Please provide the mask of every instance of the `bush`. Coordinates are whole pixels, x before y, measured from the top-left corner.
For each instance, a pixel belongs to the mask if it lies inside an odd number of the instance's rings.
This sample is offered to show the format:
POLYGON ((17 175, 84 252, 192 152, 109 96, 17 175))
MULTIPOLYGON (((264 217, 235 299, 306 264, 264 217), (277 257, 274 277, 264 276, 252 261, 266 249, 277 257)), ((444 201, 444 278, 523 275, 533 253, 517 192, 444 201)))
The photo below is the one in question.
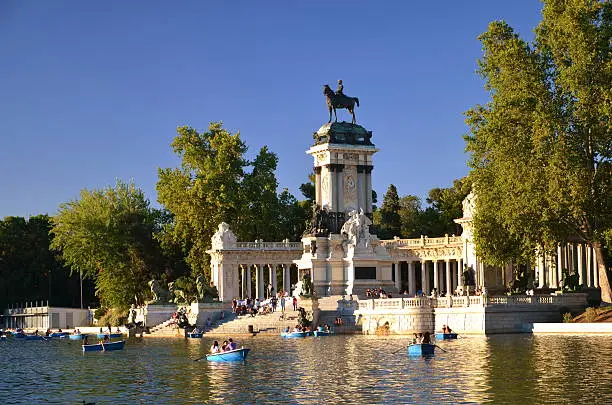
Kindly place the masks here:
POLYGON ((106 308, 101 307, 94 310, 94 318, 99 320, 100 319, 104 317, 108 311, 108 309, 106 308))
POLYGON ((598 319, 598 314, 597 309, 598 308, 590 307, 586 309, 585 316, 585 321, 589 323, 596 322, 597 317, 598 319))
POLYGON ((571 313, 569 312, 567 312, 563 314, 563 322, 566 323, 572 323, 573 321, 573 317, 571 313))
POLYGON ((112 326, 121 326, 127 324, 128 314, 126 310, 114 308, 109 310, 105 315, 98 319, 98 325, 105 326, 109 324, 112 326))

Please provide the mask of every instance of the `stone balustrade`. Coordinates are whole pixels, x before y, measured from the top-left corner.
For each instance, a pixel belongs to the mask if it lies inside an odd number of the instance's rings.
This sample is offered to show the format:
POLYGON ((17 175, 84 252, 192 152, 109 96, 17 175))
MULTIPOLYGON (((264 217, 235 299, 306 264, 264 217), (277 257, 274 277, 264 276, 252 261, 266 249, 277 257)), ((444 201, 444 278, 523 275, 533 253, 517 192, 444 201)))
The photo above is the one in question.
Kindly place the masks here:
POLYGON ((236 249, 255 250, 303 250, 302 242, 236 242, 236 249))
POLYGON ((403 247, 401 246, 410 247, 439 246, 458 245, 462 245, 462 238, 459 236, 444 236, 446 237, 431 238, 425 237, 409 239, 403 239, 381 240, 381 244, 386 247, 403 247))
POLYGON ((453 296, 434 298, 425 297, 359 300, 358 305, 360 311, 368 310, 372 311, 379 310, 396 310, 408 308, 424 308, 428 307, 439 308, 464 307, 475 306, 493 306, 502 305, 506 306, 529 305, 550 305, 570 307, 585 305, 586 301, 586 294, 563 294, 561 295, 543 295, 485 296, 453 296))

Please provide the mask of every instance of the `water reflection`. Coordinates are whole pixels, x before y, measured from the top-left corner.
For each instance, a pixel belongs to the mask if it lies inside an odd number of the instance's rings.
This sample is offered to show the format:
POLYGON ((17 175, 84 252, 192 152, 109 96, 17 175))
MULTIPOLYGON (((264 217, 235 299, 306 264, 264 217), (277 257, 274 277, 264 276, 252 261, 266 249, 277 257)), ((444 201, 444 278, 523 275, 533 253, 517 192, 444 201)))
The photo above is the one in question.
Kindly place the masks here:
POLYGON ((587 337, 506 335, 490 337, 472 337, 438 343, 444 350, 429 358, 407 356, 405 348, 409 339, 400 337, 348 336, 286 340, 274 336, 246 338, 238 343, 252 349, 245 363, 211 363, 193 360, 204 355, 213 340, 155 339, 130 340, 124 351, 82 355, 79 344, 65 341, 27 342, 12 340, 0 343, 0 356, 8 367, 0 376, 3 401, 10 403, 78 403, 84 400, 102 403, 183 403, 190 404, 213 403, 235 404, 254 403, 301 403, 308 404, 331 403, 379 404, 400 403, 487 403, 504 404, 527 403, 602 403, 612 400, 612 375, 608 365, 612 356, 612 336, 587 337))

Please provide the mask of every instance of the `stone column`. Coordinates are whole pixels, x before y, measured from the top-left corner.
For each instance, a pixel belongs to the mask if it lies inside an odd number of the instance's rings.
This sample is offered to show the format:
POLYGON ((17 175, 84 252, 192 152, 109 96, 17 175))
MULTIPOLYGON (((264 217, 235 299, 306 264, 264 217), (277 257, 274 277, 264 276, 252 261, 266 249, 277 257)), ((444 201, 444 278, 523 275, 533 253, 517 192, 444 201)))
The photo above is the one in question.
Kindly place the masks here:
POLYGON ((559 278, 557 272, 557 267, 555 263, 554 257, 551 256, 546 258, 546 266, 548 269, 550 280, 550 288, 557 288, 559 285, 559 278))
POLYGON ((261 300, 265 299, 264 290, 265 289, 264 282, 264 264, 258 264, 256 267, 256 297, 254 298, 258 298, 261 300))
POLYGON ((367 201, 365 201, 365 194, 364 190, 366 184, 365 175, 364 171, 362 167, 358 166, 357 169, 357 200, 358 208, 363 208, 364 212, 368 212, 366 208, 367 201))
POLYGON ((290 292, 290 279, 289 266, 291 265, 285 264, 282 265, 283 269, 283 290, 289 292, 290 292))
POLYGON ((316 202, 320 207, 322 204, 321 181, 321 167, 316 167, 314 168, 315 174, 315 190, 316 202))
POLYGON ((365 184, 365 188, 366 198, 365 196, 366 203, 366 207, 364 210, 365 214, 366 213, 372 214, 372 183, 371 174, 373 167, 374 166, 367 166, 365 169, 365 178, 366 182, 365 184))
POLYGON ((561 273, 563 273, 563 269, 567 269, 566 265, 565 264, 565 253, 563 249, 563 245, 562 245, 557 248, 557 260, 559 271, 561 271, 561 273))
POLYGON ((240 277, 241 289, 239 293, 239 297, 240 299, 244 299, 245 297, 245 290, 246 292, 245 283, 245 274, 246 274, 244 266, 241 264, 239 265, 240 273, 240 277))
POLYGON ((590 272, 586 271, 583 264, 584 255, 583 254, 583 247, 582 243, 578 243, 576 247, 577 265, 577 271, 580 276, 580 284, 584 284, 589 288, 591 284, 590 272))
POLYGON ((599 288, 600 287, 599 280, 599 272, 598 265, 597 256, 595 253, 594 248, 591 247, 590 249, 592 253, 593 271, 594 286, 595 288, 599 288))
POLYGON ((252 298, 251 279, 251 265, 247 265, 246 270, 246 276, 245 291, 246 297, 248 297, 252 298))
POLYGON ((337 191, 336 193, 337 187, 337 172, 335 166, 331 164, 327 166, 329 174, 329 194, 330 210, 333 212, 337 212, 337 191))
POLYGON ((452 284, 451 275, 450 260, 446 258, 445 263, 446 284, 446 290, 447 296, 452 295, 452 284))
POLYGON ((438 294, 440 293, 439 282, 438 262, 438 260, 436 259, 434 260, 433 261, 433 276, 434 286, 433 286, 438 294))
POLYGON ((274 290, 273 294, 274 293, 275 295, 278 291, 278 287, 277 270, 278 264, 274 264, 272 270, 272 283, 274 290))
POLYGON ((545 284, 545 266, 546 260, 545 255, 546 254, 542 253, 537 257, 538 268, 537 266, 538 272, 538 286, 539 288, 543 288, 545 284))
POLYGON ((395 286, 398 290, 399 292, 401 289, 401 268, 400 266, 401 262, 397 261, 395 261, 394 264, 395 284, 395 286))
POLYGON ((339 164, 336 168, 337 186, 335 206, 335 212, 345 212, 344 201, 344 165, 339 164))
POLYGON ((461 285, 463 289, 462 272, 463 274, 463 260, 464 259, 460 258, 457 263, 457 285, 461 285))
POLYGON ((422 291, 424 295, 428 295, 429 291, 428 290, 428 275, 426 261, 422 259, 421 263, 421 267, 422 271, 421 270, 422 282, 422 291))
POLYGON ((413 297, 416 293, 416 281, 415 266, 413 261, 408 261, 408 275, 409 281, 408 279, 409 287, 408 285, 409 291, 409 295, 413 297))
POLYGON ((586 255, 586 266, 587 278, 591 280, 589 287, 594 287, 595 285, 595 272, 592 265, 593 264, 592 255, 592 250, 590 246, 591 245, 586 244, 584 247, 586 255))

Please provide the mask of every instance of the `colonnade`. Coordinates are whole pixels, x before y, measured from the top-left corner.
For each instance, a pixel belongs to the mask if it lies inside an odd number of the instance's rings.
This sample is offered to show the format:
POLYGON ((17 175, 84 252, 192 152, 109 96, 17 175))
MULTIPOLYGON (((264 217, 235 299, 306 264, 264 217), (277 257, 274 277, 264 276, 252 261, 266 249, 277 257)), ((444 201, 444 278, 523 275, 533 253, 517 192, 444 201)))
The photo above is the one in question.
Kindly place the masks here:
POLYGON ((557 247, 557 251, 554 255, 546 254, 540 254, 536 259, 536 276, 539 288, 547 287, 550 288, 556 288, 560 287, 563 280, 563 270, 567 270, 570 275, 576 273, 579 277, 579 284, 589 288, 599 288, 599 278, 597 265, 597 261, 594 249, 589 244, 575 243, 567 243, 557 247))
POLYGON ((267 298, 268 290, 267 285, 272 284, 275 293, 280 289, 291 292, 291 272, 295 270, 295 275, 294 279, 297 280, 297 267, 290 263, 264 263, 262 264, 243 264, 239 265, 239 291, 241 299, 252 298, 258 298, 261 300, 267 298), (282 277, 280 287, 276 269, 282 267, 282 277), (252 278, 253 272, 255 275, 255 288, 253 291, 252 278))
POLYGON ((447 258, 439 260, 438 259, 430 260, 422 259, 418 260, 394 261, 393 266, 393 280, 397 289, 401 292, 407 292, 411 296, 415 296, 419 290, 425 295, 429 295, 434 288, 439 294, 448 292, 453 293, 462 283, 463 259, 453 259, 447 258), (407 278, 402 277, 403 270, 407 267, 407 278))

